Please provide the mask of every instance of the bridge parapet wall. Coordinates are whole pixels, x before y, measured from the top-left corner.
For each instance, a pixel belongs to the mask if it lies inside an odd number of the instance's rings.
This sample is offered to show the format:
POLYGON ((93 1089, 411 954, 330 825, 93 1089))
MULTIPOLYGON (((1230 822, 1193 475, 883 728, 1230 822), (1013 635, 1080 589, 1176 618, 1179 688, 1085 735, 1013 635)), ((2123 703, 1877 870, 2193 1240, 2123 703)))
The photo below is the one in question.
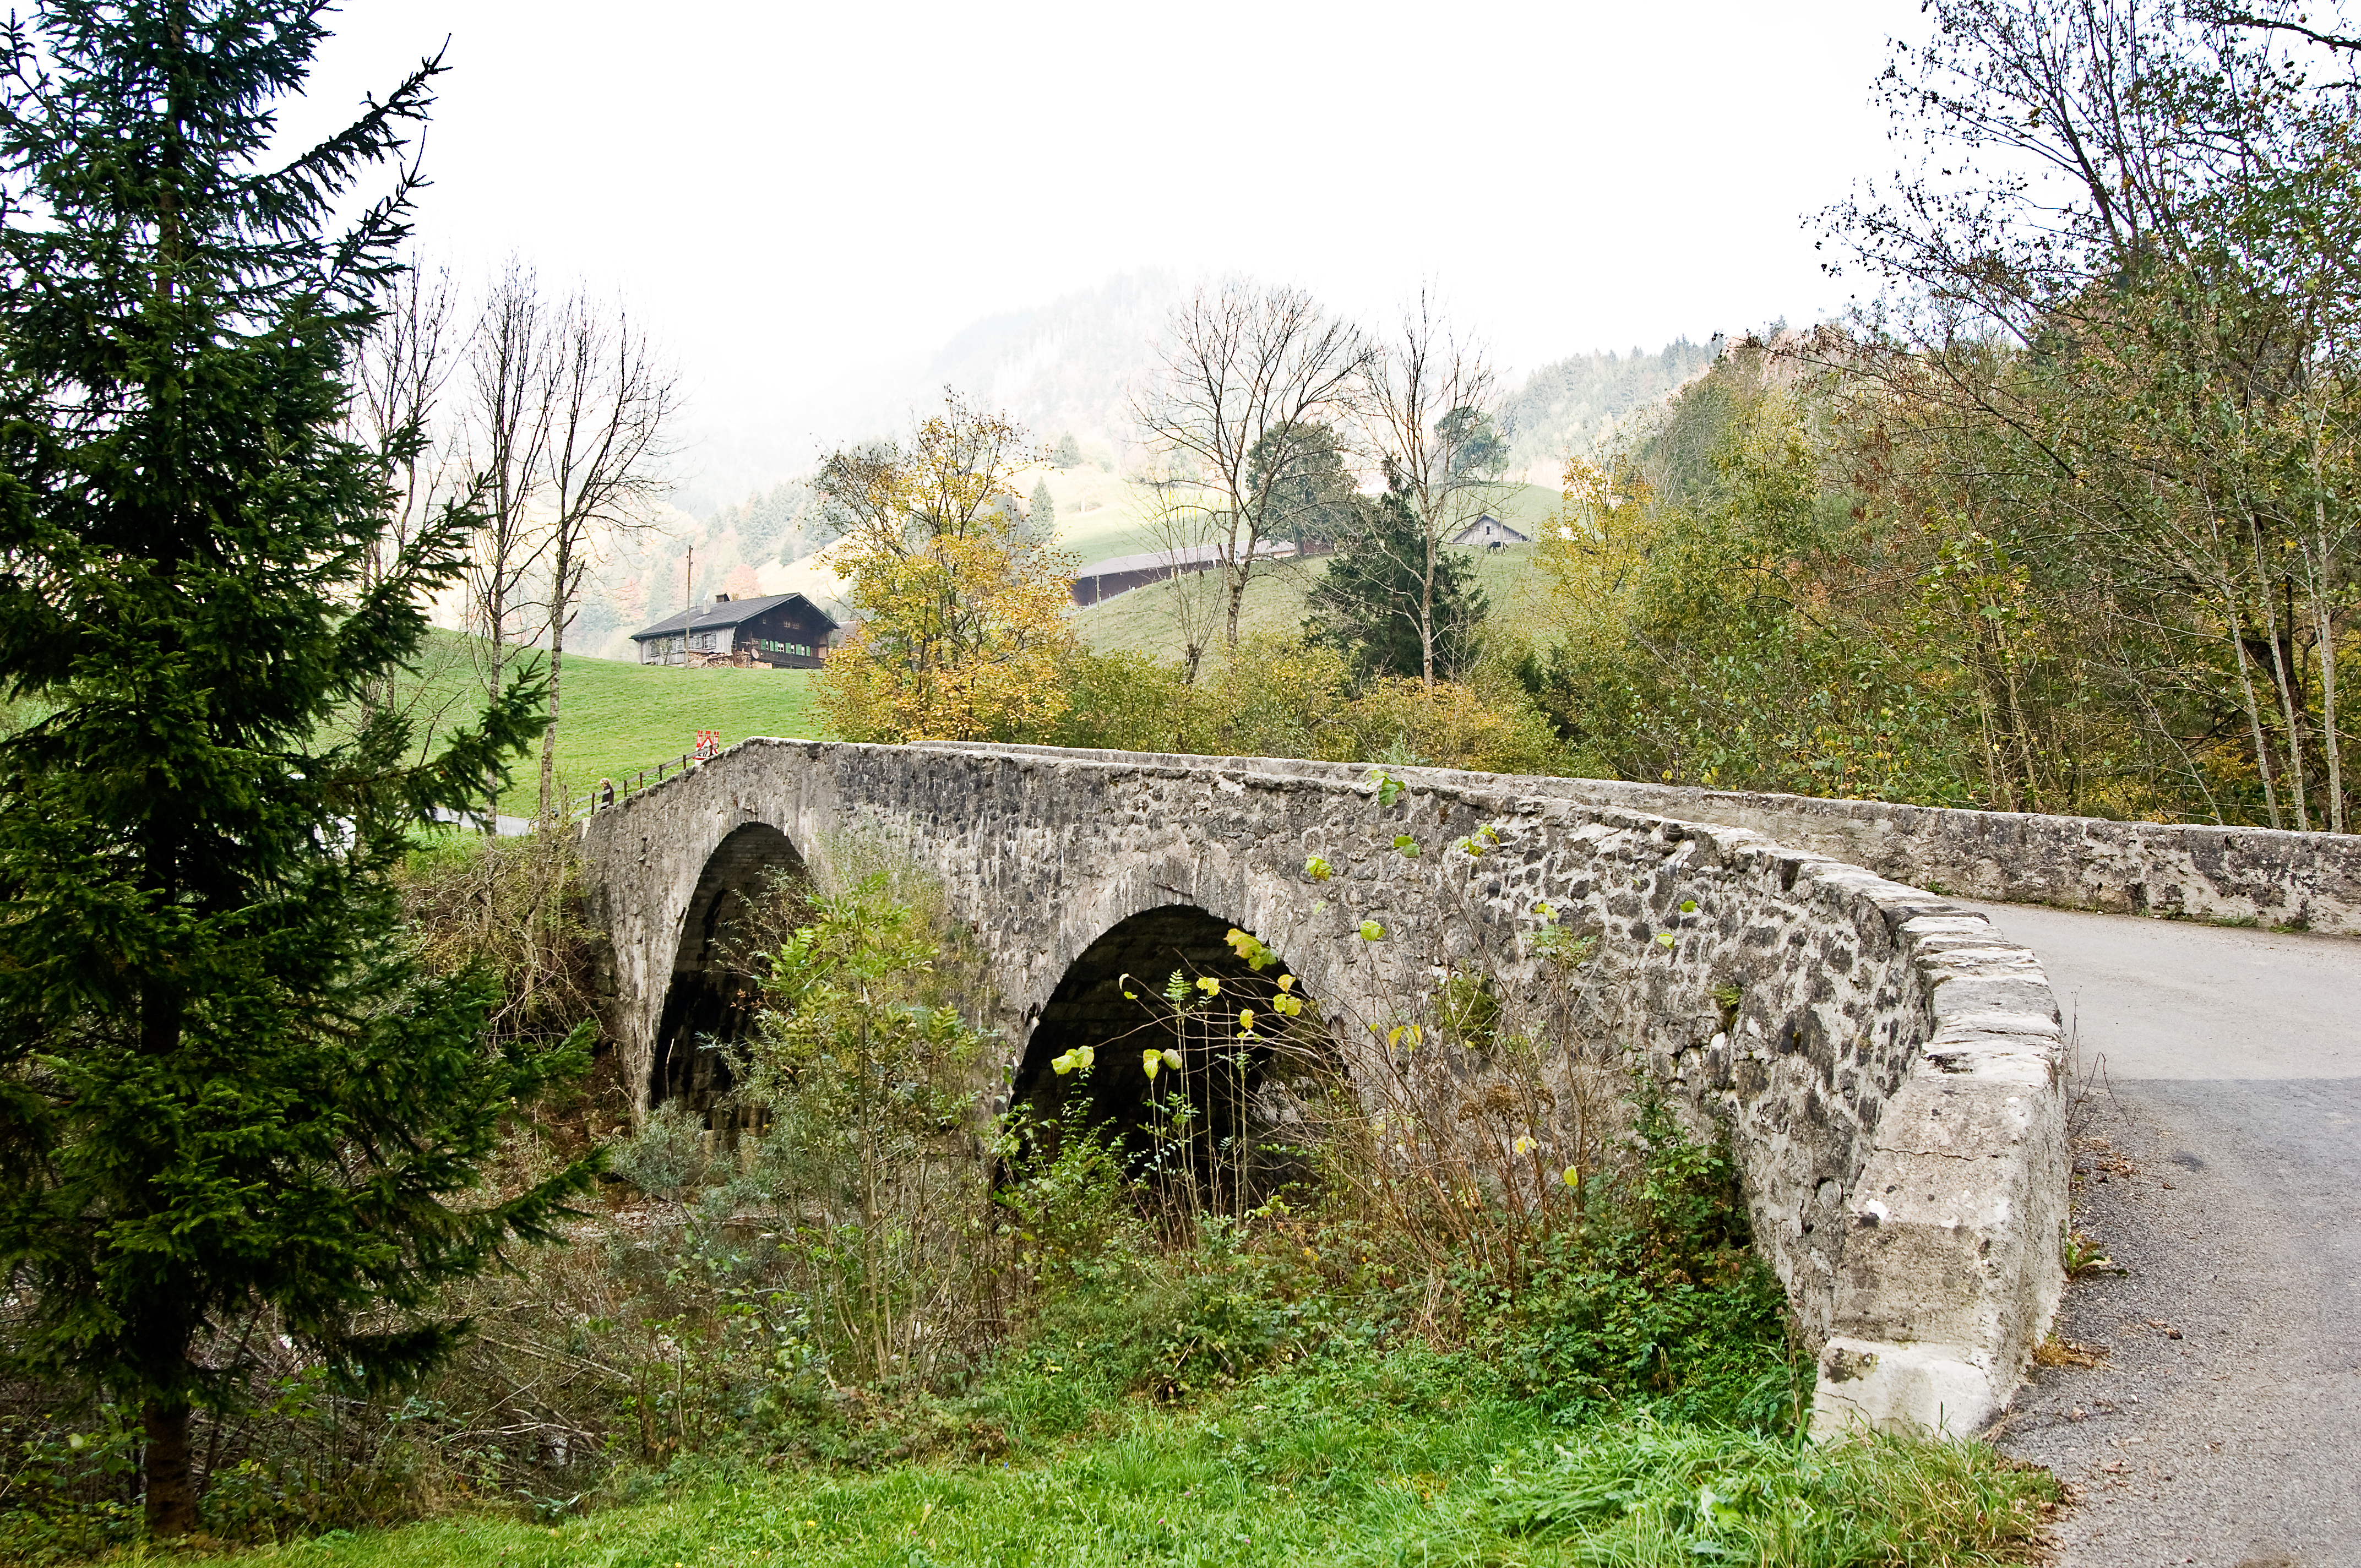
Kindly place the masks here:
MULTIPOLYGON (((2058 1011, 2037 962, 1971 910, 1740 828, 1698 826, 1569 797, 1558 781, 1397 769, 1412 789, 1383 806, 1362 770, 1287 762, 1003 749, 752 741, 585 825, 594 913, 615 944, 614 1034, 634 1081, 643 1081, 686 916, 706 864, 738 828, 766 823, 821 871, 844 833, 884 834, 932 871, 998 968, 1009 1047, 1003 1081, 1016 1083, 1033 1025, 1071 964, 1119 921, 1164 906, 1189 905, 1260 935, 1341 1018, 1381 1020, 1447 965, 1510 951, 1540 900, 1599 939, 1585 973, 1581 1032, 1636 1052, 1688 1111, 1729 1128, 1760 1247, 1822 1355, 1817 1420, 1972 1428, 2004 1403, 2058 1301, 2066 1163, 2058 1011), (1447 847, 1489 824, 1501 842, 1479 861, 1447 847), (1314 853, 1335 867, 1325 883, 1304 874, 1314 853), (1412 859, 1394 847, 1406 833, 1426 851, 1412 859), (1365 919, 1383 926, 1380 941, 1356 935, 1365 919)), ((1519 958, 1500 981, 1530 981, 1532 959, 1519 958)), ((1347 1067, 1370 1046, 1345 1034, 1347 1067)))
MULTIPOLYGON (((1677 819, 1746 828, 1784 844, 1867 868, 1898 882, 1959 897, 2157 916, 2298 927, 2325 934, 2361 936, 2361 835, 1982 811, 1604 780, 1534 778, 1532 793, 1677 819)), ((1255 765, 1302 777, 1349 780, 1366 775, 1367 765, 1258 759, 1255 765)), ((1451 778, 1447 770, 1395 770, 1406 777, 1451 778)))

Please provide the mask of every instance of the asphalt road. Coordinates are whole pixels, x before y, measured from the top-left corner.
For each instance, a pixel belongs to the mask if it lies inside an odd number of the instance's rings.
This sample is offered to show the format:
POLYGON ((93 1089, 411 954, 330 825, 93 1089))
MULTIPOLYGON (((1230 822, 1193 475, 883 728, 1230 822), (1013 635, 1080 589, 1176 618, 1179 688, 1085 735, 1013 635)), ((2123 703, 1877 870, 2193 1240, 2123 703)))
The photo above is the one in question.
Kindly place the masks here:
POLYGON ((2066 1342, 2098 1353, 2098 1365, 2043 1367, 1990 1433, 2006 1452, 2048 1465, 2080 1494, 2057 1531, 2068 1568, 2192 1563, 2231 1568, 2355 1568, 2361 1563, 2361 941, 2011 906, 1978 906, 2043 959, 2064 1012, 2077 1058, 2077 1225, 2116 1266, 2089 1271, 2070 1285, 2058 1330, 2066 1342))

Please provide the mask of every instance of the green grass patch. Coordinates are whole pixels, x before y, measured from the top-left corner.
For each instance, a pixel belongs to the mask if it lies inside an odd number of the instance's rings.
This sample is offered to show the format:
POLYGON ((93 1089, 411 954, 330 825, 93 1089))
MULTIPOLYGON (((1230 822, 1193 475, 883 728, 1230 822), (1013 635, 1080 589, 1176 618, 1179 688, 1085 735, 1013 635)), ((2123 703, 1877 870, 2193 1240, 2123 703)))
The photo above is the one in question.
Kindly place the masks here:
MULTIPOLYGON (((564 666, 564 697, 556 747, 555 772, 574 795, 585 794, 601 777, 620 778, 657 761, 675 758, 694 747, 697 729, 718 729, 724 745, 755 736, 824 736, 811 696, 814 672, 724 668, 687 669, 595 659, 569 653, 564 666)), ((423 729, 439 732, 471 718, 482 705, 478 640, 440 630, 431 634, 418 671, 397 683, 397 700, 410 707, 423 729)), ((531 815, 538 799, 538 749, 519 760, 500 810, 512 815, 531 815)))
POLYGON ((339 1532, 286 1547, 196 1561, 428 1568, 500 1562, 511 1568, 652 1568, 714 1563, 841 1565, 1457 1563, 1596 1564, 1965 1564, 2024 1562, 2058 1491, 2046 1473, 2017 1468, 1982 1446, 1883 1438, 1819 1446, 1647 1418, 1565 1427, 1532 1405, 1491 1395, 1483 1368, 1460 1357, 1411 1349, 1382 1356, 1356 1350, 1272 1372, 1197 1409, 1175 1412, 1139 1399, 1102 1414, 1091 1434, 1029 1458, 902 1464, 873 1472, 696 1462, 622 1480, 619 1506, 555 1521, 478 1516, 353 1534, 339 1532))

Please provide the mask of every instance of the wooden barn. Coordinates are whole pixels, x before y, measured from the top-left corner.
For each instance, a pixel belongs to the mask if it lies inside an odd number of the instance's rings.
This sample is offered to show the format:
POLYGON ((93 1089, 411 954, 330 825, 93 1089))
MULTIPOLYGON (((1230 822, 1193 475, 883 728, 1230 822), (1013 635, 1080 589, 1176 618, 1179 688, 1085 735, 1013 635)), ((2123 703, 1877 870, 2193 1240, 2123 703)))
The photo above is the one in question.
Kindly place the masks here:
POLYGON ((840 629, 839 623, 799 593, 733 600, 727 593, 632 634, 641 663, 698 666, 729 665, 740 667, 818 668, 840 629))
POLYGON ((1456 546, 1498 549, 1510 545, 1532 543, 1532 537, 1486 512, 1447 541, 1456 546))

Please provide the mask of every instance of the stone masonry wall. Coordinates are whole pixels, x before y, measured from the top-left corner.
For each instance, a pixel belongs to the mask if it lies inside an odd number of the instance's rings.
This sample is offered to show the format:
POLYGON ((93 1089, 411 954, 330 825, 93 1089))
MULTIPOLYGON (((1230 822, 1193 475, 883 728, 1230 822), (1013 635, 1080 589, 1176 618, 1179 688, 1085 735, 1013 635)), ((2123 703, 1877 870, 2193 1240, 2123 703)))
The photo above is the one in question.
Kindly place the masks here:
MULTIPOLYGON (((1950 896, 2158 916, 2291 926, 2326 934, 2361 936, 2361 835, 2114 821, 2096 818, 1992 812, 1603 780, 1537 778, 1528 781, 1532 793, 1683 820, 1745 828, 1784 844, 1875 871, 1884 877, 1950 896)), ((1254 765, 1300 776, 1354 780, 1367 775, 1367 765, 1258 759, 1254 765)), ((1416 770, 1418 777, 1448 778, 1448 770, 1416 770)))
POLYGON ((2361 936, 2361 837, 2243 828, 2116 822, 2099 819, 1975 811, 1595 781, 1565 781, 1569 797, 1655 813, 1747 827, 1779 840, 1875 869, 1884 875, 1960 896, 2132 914, 2297 926, 2325 933, 2361 936))
POLYGON ((613 1033, 633 1082, 642 1081, 693 893, 715 848, 750 822, 775 828, 821 872, 847 832, 890 836, 934 872, 997 967, 1012 1080, 1032 1025, 1072 961, 1116 922, 1156 908, 1189 905, 1260 935, 1338 1017, 1378 1019, 1432 984, 1438 966, 1515 949, 1539 900, 1599 939, 1587 970, 1587 1029, 1638 1051, 1690 1112, 1729 1128, 1761 1250, 1786 1285, 1800 1327, 1822 1353, 1817 1420, 1973 1428, 2004 1401, 2058 1300, 2065 1164, 2058 1012, 2037 962, 1971 911, 1740 828, 1697 826, 1567 797, 1555 781, 1400 770, 1411 789, 1385 807, 1362 771, 1263 762, 1039 751, 753 741, 591 820, 583 831, 595 916, 614 944, 613 1033), (1449 847, 1489 824, 1500 846, 1477 860, 1449 847), (1304 874, 1313 853, 1336 868, 1324 884, 1304 874), (1356 934, 1365 918, 1386 928, 1375 943, 1356 934))

